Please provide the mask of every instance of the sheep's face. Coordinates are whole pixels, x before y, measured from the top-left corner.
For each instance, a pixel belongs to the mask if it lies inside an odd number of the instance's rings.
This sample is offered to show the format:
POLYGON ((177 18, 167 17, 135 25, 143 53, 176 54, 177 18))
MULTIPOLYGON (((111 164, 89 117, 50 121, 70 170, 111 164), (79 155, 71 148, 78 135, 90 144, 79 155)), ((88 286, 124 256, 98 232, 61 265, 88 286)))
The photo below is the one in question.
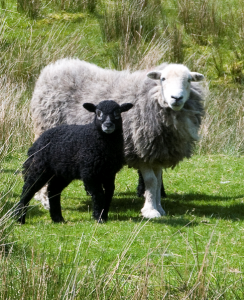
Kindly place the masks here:
POLYGON ((111 100, 105 100, 101 102, 96 106, 91 103, 87 103, 83 104, 84 108, 91 112, 95 112, 96 115, 95 120, 96 126, 106 134, 110 134, 116 131, 117 130, 121 130, 122 132, 122 122, 121 113, 127 111, 131 108, 133 107, 133 105, 129 103, 121 104, 123 105, 118 105, 115 101, 111 100))
POLYGON ((154 80, 160 80, 161 90, 162 96, 162 100, 159 100, 159 104, 163 107, 165 106, 163 102, 165 101, 169 106, 172 110, 177 111, 181 110, 188 99, 190 94, 191 81, 201 81, 205 77, 201 74, 196 72, 190 72, 186 66, 178 64, 169 64, 162 70, 150 72, 146 75, 150 78, 154 80))
MULTIPOLYGON (((102 110, 96 109, 96 114, 98 122, 101 127, 102 131, 108 134, 113 133, 115 130, 117 126, 118 129, 118 125, 120 125, 121 121, 121 116, 120 111, 119 109, 115 109, 114 111, 107 113, 109 112, 103 112, 102 110)), ((120 127, 122 126, 119 126, 120 127)))

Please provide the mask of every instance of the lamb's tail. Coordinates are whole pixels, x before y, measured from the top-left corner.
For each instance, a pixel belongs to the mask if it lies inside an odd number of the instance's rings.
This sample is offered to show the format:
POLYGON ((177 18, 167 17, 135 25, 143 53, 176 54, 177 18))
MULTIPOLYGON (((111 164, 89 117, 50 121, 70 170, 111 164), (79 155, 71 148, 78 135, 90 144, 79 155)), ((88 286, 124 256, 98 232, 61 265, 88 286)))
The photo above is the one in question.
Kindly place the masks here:
POLYGON ((28 153, 28 157, 24 163, 23 164, 23 169, 22 173, 25 175, 28 171, 33 163, 34 158, 35 154, 36 154, 41 151, 45 148, 51 143, 49 141, 45 146, 40 149, 37 150, 35 146, 35 142, 33 145, 29 150, 28 153))

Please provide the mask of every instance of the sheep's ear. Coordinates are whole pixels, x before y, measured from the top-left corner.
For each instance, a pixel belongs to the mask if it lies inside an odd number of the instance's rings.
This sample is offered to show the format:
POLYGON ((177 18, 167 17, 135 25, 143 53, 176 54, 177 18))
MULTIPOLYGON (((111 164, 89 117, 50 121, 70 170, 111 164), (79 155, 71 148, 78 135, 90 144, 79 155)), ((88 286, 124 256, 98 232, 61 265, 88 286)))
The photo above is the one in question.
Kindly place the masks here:
POLYGON ((121 112, 125 112, 129 110, 133 107, 133 104, 129 103, 125 103, 121 105, 120 108, 121 112))
POLYGON ((96 110, 96 106, 94 104, 90 103, 85 103, 84 102, 83 107, 90 112, 94 112, 94 114, 96 110))
POLYGON ((147 77, 149 77, 151 79, 156 80, 160 80, 161 74, 161 72, 157 71, 154 71, 147 73, 147 77))
POLYGON ((204 79, 204 75, 200 73, 194 72, 190 72, 192 79, 192 81, 196 82, 201 81, 204 79))

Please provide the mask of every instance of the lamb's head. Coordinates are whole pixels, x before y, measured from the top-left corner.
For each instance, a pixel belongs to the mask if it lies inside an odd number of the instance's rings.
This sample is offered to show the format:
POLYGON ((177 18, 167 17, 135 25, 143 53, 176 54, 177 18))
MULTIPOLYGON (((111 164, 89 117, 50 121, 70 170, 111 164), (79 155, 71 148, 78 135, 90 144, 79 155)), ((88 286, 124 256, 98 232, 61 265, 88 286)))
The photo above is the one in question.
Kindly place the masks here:
POLYGON ((92 103, 85 103, 84 102, 83 107, 89 111, 95 113, 95 123, 98 129, 107 134, 110 134, 118 130, 122 130, 122 122, 121 113, 127 111, 133 107, 133 104, 129 103, 125 103, 121 105, 117 104, 115 101, 111 100, 105 100, 100 102, 97 106, 92 103))
MULTIPOLYGON (((186 66, 179 64, 169 64, 162 70, 156 70, 148 73, 147 76, 154 80, 160 80, 162 98, 163 99, 159 101, 167 102, 170 108, 176 111, 181 110, 185 103, 188 99, 190 94, 191 82, 193 81, 197 82, 203 80, 204 75, 196 72, 191 72, 186 66)), ((165 103, 158 103, 163 107, 165 103)))

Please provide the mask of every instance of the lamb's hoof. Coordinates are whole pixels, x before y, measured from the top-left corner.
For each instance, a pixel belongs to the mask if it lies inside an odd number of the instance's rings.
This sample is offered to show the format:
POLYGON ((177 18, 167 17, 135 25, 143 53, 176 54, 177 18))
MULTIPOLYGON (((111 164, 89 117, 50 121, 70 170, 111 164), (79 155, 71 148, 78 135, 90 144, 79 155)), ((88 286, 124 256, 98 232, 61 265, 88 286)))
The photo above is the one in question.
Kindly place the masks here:
POLYGON ((25 223, 25 215, 21 215, 17 220, 17 222, 24 225, 25 223))
POLYGON ((16 221, 22 225, 26 224, 25 223, 25 218, 21 217, 17 219, 18 220, 16 221))
POLYGON ((166 213, 162 207, 160 206, 162 205, 158 206, 157 207, 158 212, 162 215, 160 216, 165 216, 166 214, 166 213))
POLYGON ((148 209, 144 208, 140 211, 142 212, 142 216, 145 218, 151 219, 152 218, 157 218, 161 217, 161 216, 160 212, 155 209, 148 209))
POLYGON ((13 217, 16 218, 18 223, 25 224, 25 217, 24 208, 24 204, 20 203, 19 202, 14 212, 13 217))
POLYGON ((100 215, 99 217, 95 217, 95 218, 97 221, 97 223, 102 224, 106 222, 107 222, 108 218, 107 216, 102 216, 100 215))
POLYGON ((104 224, 106 221, 104 219, 100 218, 98 220, 97 218, 97 223, 102 224, 104 224))
POLYGON ((59 216, 54 216, 56 217, 52 217, 52 221, 55 223, 65 223, 65 222, 64 218, 59 216))

